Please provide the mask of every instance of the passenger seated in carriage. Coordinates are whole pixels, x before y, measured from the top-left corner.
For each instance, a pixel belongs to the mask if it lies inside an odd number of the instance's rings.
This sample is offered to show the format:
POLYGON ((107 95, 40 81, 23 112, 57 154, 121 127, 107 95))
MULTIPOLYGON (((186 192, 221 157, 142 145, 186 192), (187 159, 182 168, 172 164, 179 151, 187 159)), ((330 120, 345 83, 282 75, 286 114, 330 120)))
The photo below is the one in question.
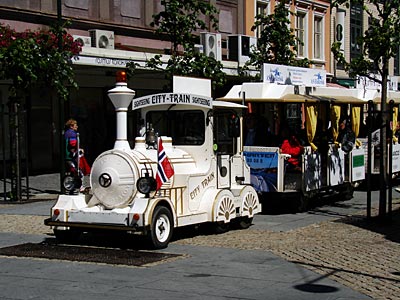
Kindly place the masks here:
POLYGON ((261 127, 259 123, 259 117, 252 113, 248 115, 247 114, 245 125, 245 130, 246 128, 244 140, 245 141, 244 145, 247 146, 262 146, 264 143, 264 138, 265 138, 261 127))
POLYGON ((270 127, 268 120, 257 115, 253 113, 246 116, 245 128, 244 145, 247 146, 263 146, 274 147, 278 145, 276 136, 271 132, 270 127))
POLYGON ((352 150, 355 144, 355 135, 351 128, 350 127, 349 122, 347 118, 341 118, 339 122, 339 132, 337 140, 341 145, 342 150, 347 154, 352 150))
POLYGON ((299 141, 295 135, 289 133, 289 129, 287 126, 283 126, 281 132, 282 137, 283 141, 281 145, 281 153, 288 154, 291 156, 287 161, 287 166, 286 171, 292 171, 301 172, 301 156, 304 152, 304 148, 299 141))

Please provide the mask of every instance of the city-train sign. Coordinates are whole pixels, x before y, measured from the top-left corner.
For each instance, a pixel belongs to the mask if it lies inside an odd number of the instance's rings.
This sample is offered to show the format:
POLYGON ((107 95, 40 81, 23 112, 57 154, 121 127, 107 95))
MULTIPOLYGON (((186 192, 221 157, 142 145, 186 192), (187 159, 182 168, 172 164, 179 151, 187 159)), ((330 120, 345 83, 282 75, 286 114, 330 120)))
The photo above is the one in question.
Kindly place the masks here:
POLYGON ((207 108, 212 108, 212 98, 207 97, 203 96, 198 96, 190 94, 178 93, 161 93, 163 94, 158 94, 146 96, 132 100, 132 109, 137 109, 146 107, 154 105, 165 104, 183 104, 199 106, 207 108))

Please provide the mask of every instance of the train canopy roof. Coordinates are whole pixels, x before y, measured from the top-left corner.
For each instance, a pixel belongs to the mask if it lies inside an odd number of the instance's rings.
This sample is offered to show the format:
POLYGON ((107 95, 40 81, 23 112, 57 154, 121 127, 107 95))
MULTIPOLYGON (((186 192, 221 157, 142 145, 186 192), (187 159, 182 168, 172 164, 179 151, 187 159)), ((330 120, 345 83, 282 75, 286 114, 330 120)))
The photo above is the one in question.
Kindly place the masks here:
MULTIPOLYGON (((292 102, 296 103, 311 102, 323 102, 328 101, 334 103, 341 103, 364 104, 371 100, 377 103, 380 103, 381 95, 379 91, 375 90, 334 87, 310 87, 287 85, 273 83, 253 82, 233 86, 229 92, 223 97, 217 99, 223 101, 242 102, 292 102)), ((400 92, 388 91, 387 101, 394 100, 396 103, 400 103, 400 92)))

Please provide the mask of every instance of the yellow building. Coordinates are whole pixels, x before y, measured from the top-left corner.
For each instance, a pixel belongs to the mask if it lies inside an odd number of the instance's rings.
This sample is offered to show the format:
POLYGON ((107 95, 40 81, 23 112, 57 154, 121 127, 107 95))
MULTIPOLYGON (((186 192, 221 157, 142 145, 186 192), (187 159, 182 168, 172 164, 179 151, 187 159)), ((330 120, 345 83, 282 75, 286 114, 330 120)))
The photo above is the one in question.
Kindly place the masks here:
MULTIPOLYGON (((295 14, 290 15, 291 27, 294 31, 294 34, 305 44, 298 47, 298 55, 299 59, 304 58, 308 58, 312 63, 311 68, 325 69, 328 74, 333 72, 330 63, 331 57, 331 24, 330 1, 322 1, 292 0, 288 9, 295 14)), ((254 23, 254 19, 257 14, 272 14, 274 10, 277 0, 245 0, 245 21, 244 28, 245 34, 252 35, 257 35, 257 33, 250 30, 254 23)))

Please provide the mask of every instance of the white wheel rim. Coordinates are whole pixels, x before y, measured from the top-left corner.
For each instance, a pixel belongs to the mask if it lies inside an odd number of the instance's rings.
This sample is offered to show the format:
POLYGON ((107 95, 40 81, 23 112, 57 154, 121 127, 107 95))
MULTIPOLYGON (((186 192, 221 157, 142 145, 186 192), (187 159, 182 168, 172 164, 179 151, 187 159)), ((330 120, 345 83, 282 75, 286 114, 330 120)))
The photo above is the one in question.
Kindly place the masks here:
POLYGON ((224 196, 220 202, 217 213, 217 221, 222 221, 226 223, 230 221, 233 217, 235 214, 235 207, 232 198, 228 196, 224 196))
POLYGON ((257 206, 256 196, 255 198, 254 194, 249 192, 245 197, 244 205, 243 210, 248 216, 249 217, 253 217, 254 213, 254 209, 255 211, 258 207, 257 206))
POLYGON ((157 218, 155 226, 155 232, 157 240, 162 243, 166 241, 168 239, 170 231, 170 226, 171 226, 168 218, 166 215, 162 214, 157 218))

